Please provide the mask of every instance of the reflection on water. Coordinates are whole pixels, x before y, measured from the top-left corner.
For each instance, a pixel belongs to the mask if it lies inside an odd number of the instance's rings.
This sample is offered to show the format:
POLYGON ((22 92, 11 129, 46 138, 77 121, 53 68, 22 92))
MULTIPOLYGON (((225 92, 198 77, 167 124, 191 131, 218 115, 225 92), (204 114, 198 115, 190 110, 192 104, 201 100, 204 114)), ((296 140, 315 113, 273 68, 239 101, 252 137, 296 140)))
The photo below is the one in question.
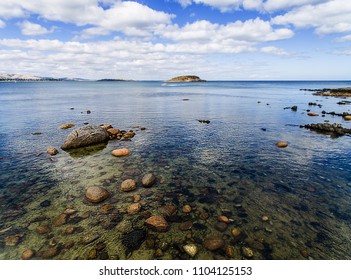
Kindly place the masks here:
POLYGON ((21 259, 23 253, 33 259, 265 259, 350 259, 350 230, 351 146, 350 137, 333 138, 302 129, 297 125, 328 120, 350 127, 348 122, 337 116, 317 117, 312 118, 306 115, 309 102, 317 100, 323 107, 317 110, 342 112, 350 110, 348 105, 337 105, 338 99, 312 96, 310 92, 300 92, 298 88, 317 88, 350 85, 346 83, 225 82, 172 86, 164 85, 160 82, 137 83, 21 83, 0 85, 1 118, 0 163, 0 259, 21 259), (69 153, 60 150, 56 156, 48 156, 46 149, 54 145, 59 149, 70 130, 59 130, 58 125, 69 122, 81 126, 85 122, 96 124, 109 123, 121 129, 133 129, 137 135, 130 141, 111 140, 107 145, 76 150, 69 153), (85 199, 85 190, 91 186, 99 186, 108 190, 112 196, 100 203, 94 204, 85 199), (155 232, 145 226, 145 220, 153 215, 163 215, 170 226, 166 232, 155 232), (131 192, 120 192, 120 183, 126 179, 135 179, 138 188, 131 192), (154 173, 157 179, 155 185, 149 188, 142 187, 141 180, 146 173, 154 173), (131 155, 121 158, 111 157, 111 151, 123 147, 130 149, 131 155), (138 213, 128 212, 128 206, 140 200, 141 209, 138 213), (192 258, 183 247, 190 244, 198 250, 192 258), (278 149, 274 144, 282 139, 290 144, 286 149, 278 149), (298 105, 297 113, 283 108, 298 105), (212 120, 209 124, 199 123, 198 119, 212 120), (35 131, 43 134, 32 135, 35 131), (91 114, 84 113, 89 109, 91 114))

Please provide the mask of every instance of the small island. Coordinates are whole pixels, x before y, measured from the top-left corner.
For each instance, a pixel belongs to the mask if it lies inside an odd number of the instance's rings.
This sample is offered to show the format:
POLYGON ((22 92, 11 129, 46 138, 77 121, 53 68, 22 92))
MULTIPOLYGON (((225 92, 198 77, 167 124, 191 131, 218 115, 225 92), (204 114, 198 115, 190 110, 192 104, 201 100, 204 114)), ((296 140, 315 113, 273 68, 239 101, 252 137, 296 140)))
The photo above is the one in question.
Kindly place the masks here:
POLYGON ((206 80, 203 80, 198 77, 198 76, 191 75, 187 75, 185 76, 181 76, 175 77, 166 81, 167 82, 206 82, 206 80))

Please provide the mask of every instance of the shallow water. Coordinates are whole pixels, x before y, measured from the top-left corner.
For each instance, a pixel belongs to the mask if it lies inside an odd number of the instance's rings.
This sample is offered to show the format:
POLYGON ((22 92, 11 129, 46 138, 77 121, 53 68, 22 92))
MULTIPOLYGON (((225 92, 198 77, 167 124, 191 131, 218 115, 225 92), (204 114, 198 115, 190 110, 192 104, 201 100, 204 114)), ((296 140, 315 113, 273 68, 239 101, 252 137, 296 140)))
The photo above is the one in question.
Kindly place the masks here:
POLYGON ((197 245, 198 252, 193 259, 246 259, 242 247, 252 248, 254 259, 351 259, 351 211, 351 161, 351 138, 347 136, 336 138, 302 129, 299 125, 330 120, 350 129, 351 123, 337 116, 309 117, 306 111, 350 112, 351 105, 337 105, 338 98, 313 96, 311 92, 298 90, 304 88, 345 87, 351 86, 351 82, 216 82, 185 84, 168 84, 161 82, 45 82, 39 83, 0 83, 0 241, 0 259, 20 259, 23 251, 29 248, 36 252, 34 259, 190 259, 183 249, 183 245, 190 243, 197 245), (130 141, 111 140, 108 144, 69 154, 59 149, 59 154, 51 157, 45 152, 48 147, 60 147, 70 131, 57 128, 64 123, 75 123, 77 128, 85 123, 95 124, 110 123, 117 128, 136 131, 136 136, 130 141), (124 235, 145 228, 144 221, 148 216, 160 213, 163 205, 175 205, 179 211, 169 220, 170 228, 165 234, 148 230, 139 247, 129 252, 122 243, 124 235), (86 187, 103 186, 112 193, 110 198, 95 206, 84 199, 86 187), (203 246, 203 240, 210 236, 216 236, 224 240, 225 247, 211 252, 203 246), (142 211, 136 214, 127 214, 127 208, 136 193, 141 195, 142 211), (138 182, 137 190, 129 193, 120 193, 119 186, 122 181, 131 178, 138 182), (142 176, 150 171, 156 175, 157 183, 150 188, 143 188, 140 183, 142 176), (111 150, 123 147, 130 148, 131 155, 118 159, 111 156, 111 150), (54 220, 67 209, 77 210, 74 214, 65 216, 64 224, 58 226, 54 220), (230 219, 227 229, 219 231, 218 218, 222 214, 230 219), (178 226, 187 221, 193 221, 192 228, 182 231, 178 226), (288 148, 280 149, 273 144, 281 140, 289 142, 288 148), (241 235, 235 239, 231 234, 231 229, 240 228, 241 235), (188 203, 193 210, 189 213, 182 213, 182 207, 188 203), (283 108, 298 105, 297 113, 283 108), (38 227, 45 228, 49 232, 38 234, 38 227), (308 102, 316 102, 323 107, 308 106, 308 102), (211 120, 208 125, 196 120, 211 120), (105 212, 106 204, 113 208, 105 212), (268 221, 262 221, 262 216, 268 216, 268 221), (89 237, 96 240, 86 244, 89 237), (8 242, 15 236, 16 242, 8 242))

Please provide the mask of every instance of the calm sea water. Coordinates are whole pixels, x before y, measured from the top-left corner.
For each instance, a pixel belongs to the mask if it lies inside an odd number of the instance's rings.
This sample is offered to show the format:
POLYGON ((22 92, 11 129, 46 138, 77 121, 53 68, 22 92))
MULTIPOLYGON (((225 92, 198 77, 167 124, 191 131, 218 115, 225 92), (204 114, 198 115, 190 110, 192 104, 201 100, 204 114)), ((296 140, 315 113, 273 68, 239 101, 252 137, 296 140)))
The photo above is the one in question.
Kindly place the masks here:
POLYGON ((351 129, 351 123, 337 116, 309 117, 306 111, 350 112, 351 105, 338 105, 339 98, 313 96, 311 92, 298 90, 304 88, 351 87, 351 82, 216 82, 185 84, 168 84, 161 82, 45 82, 41 83, 0 83, 0 259, 20 259, 26 248, 35 251, 34 259, 189 259, 182 246, 193 243, 199 251, 193 259, 238 259, 250 257, 244 251, 249 247, 255 259, 351 259, 351 138, 347 136, 335 138, 300 128, 304 124, 329 121, 351 129), (78 128, 86 123, 95 124, 111 123, 114 127, 137 132, 132 141, 111 141, 105 146, 69 154, 59 148, 73 127, 67 131, 58 128, 63 123, 75 123, 78 128), (160 213, 163 205, 175 205, 179 211, 170 220, 170 231, 163 233, 148 231, 141 237, 136 234, 145 228, 144 221, 148 216, 160 213), (148 189, 139 186, 133 193, 120 193, 119 186, 124 179, 131 178, 139 182, 144 174, 153 172, 157 178, 156 185, 148 189), (102 186, 111 191, 112 197, 96 206, 84 201, 85 188, 95 185, 102 186), (136 214, 127 214, 127 208, 136 193, 141 195, 142 211, 136 214), (205 247, 206 238, 215 236, 226 244, 222 249, 211 251, 205 247), (123 158, 112 158, 111 150, 124 147, 132 151, 130 156, 123 158), (52 157, 45 152, 51 145, 59 149, 59 154, 52 157), (231 220, 226 227, 217 221, 221 214, 231 220), (287 141, 290 145, 282 150, 275 146, 276 141, 287 141), (236 239, 230 234, 234 227, 242 233, 236 239), (191 213, 182 213, 183 205, 191 205, 191 213), (69 215, 63 214, 66 209, 74 209, 76 213, 69 215), (298 105, 297 113, 284 108, 298 105), (323 106, 309 106, 308 102, 315 102, 323 106), (124 240, 135 238, 128 246, 124 240), (208 125, 197 120, 211 120, 208 125))

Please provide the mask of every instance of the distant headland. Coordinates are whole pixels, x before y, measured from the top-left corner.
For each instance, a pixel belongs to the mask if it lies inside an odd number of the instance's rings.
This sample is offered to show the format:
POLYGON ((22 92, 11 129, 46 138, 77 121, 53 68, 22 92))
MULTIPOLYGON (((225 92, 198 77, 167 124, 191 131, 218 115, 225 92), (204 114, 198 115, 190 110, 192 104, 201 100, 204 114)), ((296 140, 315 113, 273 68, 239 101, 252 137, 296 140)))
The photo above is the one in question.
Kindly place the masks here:
POLYGON ((199 76, 189 75, 184 75, 186 76, 181 76, 175 77, 166 81, 167 82, 206 82, 206 80, 203 80, 198 77, 199 76))

